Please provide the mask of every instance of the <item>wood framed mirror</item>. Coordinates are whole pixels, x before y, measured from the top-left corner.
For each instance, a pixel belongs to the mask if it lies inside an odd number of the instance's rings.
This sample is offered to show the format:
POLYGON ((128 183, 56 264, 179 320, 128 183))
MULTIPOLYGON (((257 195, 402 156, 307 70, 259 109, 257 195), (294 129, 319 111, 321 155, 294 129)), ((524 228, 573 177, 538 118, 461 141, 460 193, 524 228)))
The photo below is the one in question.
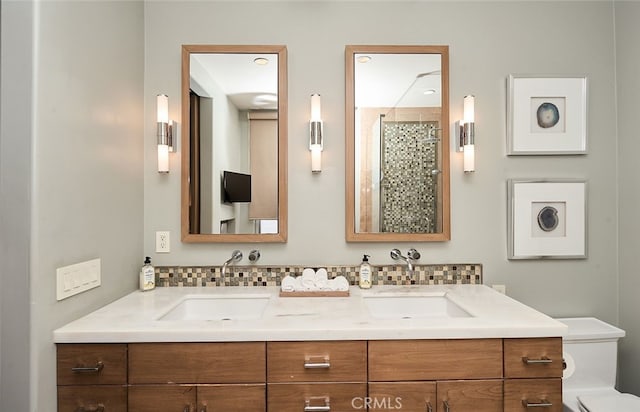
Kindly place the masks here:
POLYGON ((287 49, 281 45, 182 45, 182 81, 181 86, 182 114, 181 227, 182 242, 201 243, 232 243, 287 242, 287 49))
POLYGON ((350 242, 450 241, 449 106, 449 81, 448 46, 364 46, 350 45, 345 48, 346 89, 346 240, 350 242))

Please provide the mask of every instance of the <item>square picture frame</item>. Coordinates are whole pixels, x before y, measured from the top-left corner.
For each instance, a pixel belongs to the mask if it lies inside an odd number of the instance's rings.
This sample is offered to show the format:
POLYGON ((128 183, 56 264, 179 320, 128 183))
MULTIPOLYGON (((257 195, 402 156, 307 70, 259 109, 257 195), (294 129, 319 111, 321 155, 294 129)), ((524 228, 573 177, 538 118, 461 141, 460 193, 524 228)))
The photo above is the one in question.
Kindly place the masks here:
POLYGON ((562 76, 516 75, 512 74, 508 76, 507 95, 507 155, 578 155, 587 153, 587 76, 562 76))
POLYGON ((586 180, 531 180, 510 179, 507 183, 508 213, 508 260, 529 259, 587 259, 587 242, 586 207, 587 185, 586 180))

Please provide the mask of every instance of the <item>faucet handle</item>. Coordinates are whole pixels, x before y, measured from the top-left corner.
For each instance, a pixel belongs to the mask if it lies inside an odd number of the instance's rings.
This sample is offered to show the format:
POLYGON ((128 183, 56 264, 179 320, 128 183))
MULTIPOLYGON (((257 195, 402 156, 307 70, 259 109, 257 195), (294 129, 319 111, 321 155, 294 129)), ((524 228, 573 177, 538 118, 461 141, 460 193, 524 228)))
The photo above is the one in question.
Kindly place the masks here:
POLYGON ((254 263, 258 261, 261 255, 259 250, 251 250, 251 252, 249 254, 248 258, 250 262, 254 263))
POLYGON ((401 251, 400 253, 399 249, 392 249, 390 253, 390 255, 393 260, 397 260, 401 258, 402 258, 401 251))
POLYGON ((415 260, 419 260, 421 256, 421 255, 416 249, 412 248, 410 248, 407 254, 408 258, 415 260))

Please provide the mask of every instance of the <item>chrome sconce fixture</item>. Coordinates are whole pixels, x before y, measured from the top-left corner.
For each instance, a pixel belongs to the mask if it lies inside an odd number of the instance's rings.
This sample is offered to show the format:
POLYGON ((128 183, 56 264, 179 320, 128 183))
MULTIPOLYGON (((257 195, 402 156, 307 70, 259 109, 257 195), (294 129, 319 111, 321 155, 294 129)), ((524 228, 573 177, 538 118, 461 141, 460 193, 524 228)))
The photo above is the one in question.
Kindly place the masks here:
POLYGON ((472 95, 468 95, 464 97, 464 107, 463 120, 456 123, 457 130, 456 149, 457 152, 463 152, 463 168, 465 173, 475 172, 475 130, 474 101, 475 97, 472 95))
POLYGON ((168 96, 163 94, 157 95, 157 142, 158 172, 161 173, 169 173, 169 152, 175 152, 174 138, 173 134, 174 128, 174 122, 169 120, 168 107, 168 96))
POLYGON ((310 131, 309 149, 311 153, 311 168, 313 173, 317 173, 321 172, 321 153, 323 149, 323 123, 321 117, 321 98, 319 94, 311 94, 311 108, 310 131))

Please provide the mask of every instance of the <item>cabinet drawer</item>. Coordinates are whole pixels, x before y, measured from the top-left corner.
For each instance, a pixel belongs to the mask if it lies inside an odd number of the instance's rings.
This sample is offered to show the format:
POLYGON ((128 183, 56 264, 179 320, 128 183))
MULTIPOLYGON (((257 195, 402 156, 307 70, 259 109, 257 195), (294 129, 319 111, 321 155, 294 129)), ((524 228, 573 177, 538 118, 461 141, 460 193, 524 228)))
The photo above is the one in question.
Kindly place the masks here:
POLYGON ((460 379, 477 379, 502 378, 502 339, 474 339, 472 340, 407 340, 385 341, 370 341, 368 346, 369 360, 369 381, 406 381, 460 379))
POLYGON ((57 379, 58 385, 85 385, 108 384, 127 384, 127 344, 57 344, 57 379))
POLYGON ((494 412, 503 411, 503 380, 479 380, 477 381, 447 381, 437 382, 437 393, 438 401, 437 412, 494 412))
POLYGON ((160 411, 191 412, 195 411, 196 397, 197 390, 196 386, 186 385, 147 385, 143 386, 130 386, 128 393, 128 412, 158 412, 160 411))
POLYGON ((287 412, 309 412, 336 411, 340 412, 351 411, 361 411, 365 409, 363 405, 367 395, 366 383, 316 383, 314 384, 268 384, 268 403, 270 411, 287 412))
POLYGON ((198 404, 197 411, 214 412, 214 411, 237 412, 266 412, 266 385, 262 384, 246 385, 242 385, 214 385, 198 386, 197 391, 197 400, 198 404))
POLYGON ((368 394, 367 405, 369 410, 382 411, 399 411, 397 410, 425 412, 431 411, 435 412, 436 408, 436 382, 377 382, 368 384, 368 394))
POLYGON ((228 343, 138 343, 129 345, 129 383, 134 384, 169 383, 265 383, 265 342, 233 342, 228 343))
POLYGON ((532 411, 563 412, 562 397, 562 382, 560 378, 556 379, 528 379, 506 380, 504 383, 504 407, 505 412, 519 412, 532 411))
POLYGON ((82 385, 80 386, 62 386, 58 387, 58 412, 81 412, 98 411, 102 410, 106 412, 127 412, 127 390, 126 386, 104 386, 82 385))
POLYGON ((562 377, 562 338, 556 338, 504 339, 504 366, 506 378, 540 378, 562 377))
POLYGON ((314 341, 310 342, 267 342, 267 382, 343 382, 347 381, 356 382, 366 382, 367 376, 366 341, 314 341))

